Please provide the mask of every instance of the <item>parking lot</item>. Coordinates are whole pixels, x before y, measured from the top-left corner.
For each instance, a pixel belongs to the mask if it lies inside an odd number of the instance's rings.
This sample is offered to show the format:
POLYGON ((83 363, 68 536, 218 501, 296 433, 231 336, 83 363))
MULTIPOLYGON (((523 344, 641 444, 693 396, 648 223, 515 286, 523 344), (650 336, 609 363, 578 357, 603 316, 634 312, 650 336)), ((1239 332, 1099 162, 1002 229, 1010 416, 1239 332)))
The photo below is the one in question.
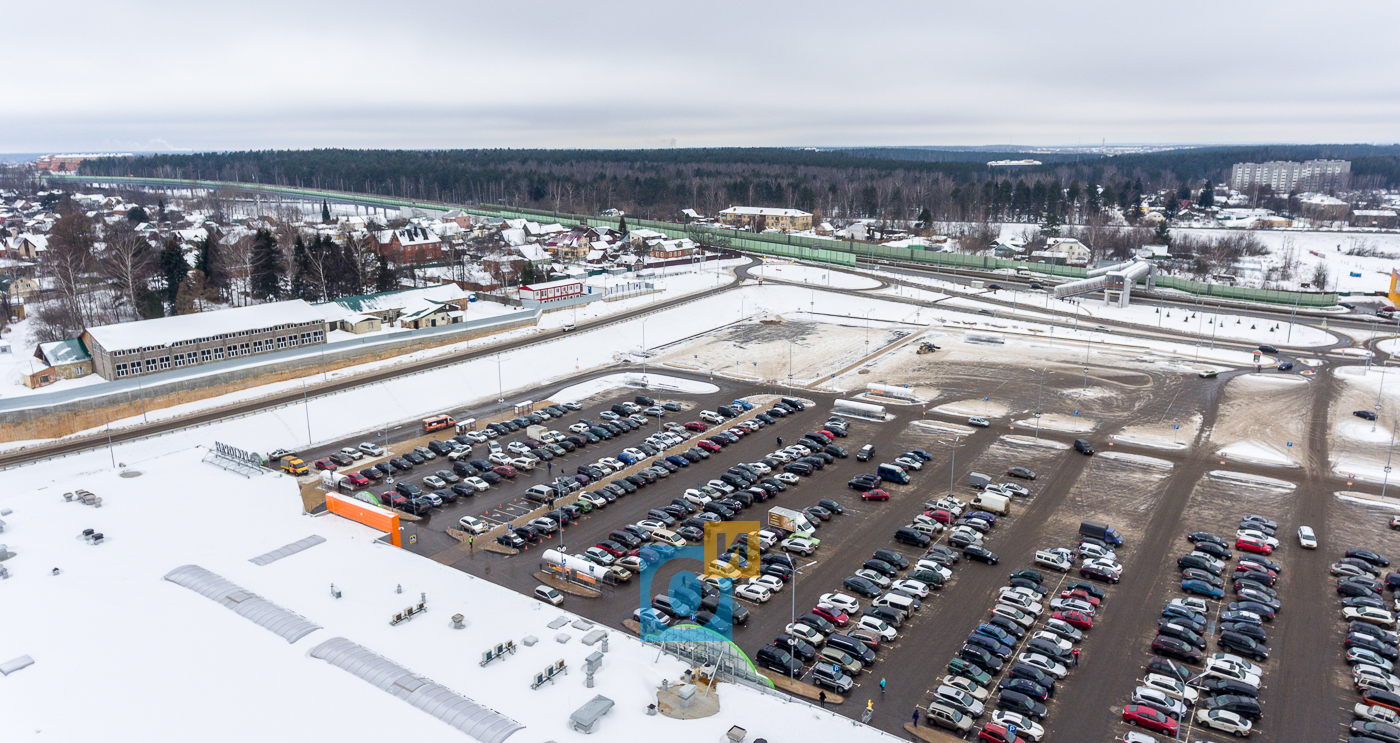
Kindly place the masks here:
MULTIPOLYGON (((881 643, 874 665, 857 675, 840 712, 858 720, 869 701, 874 707, 871 724, 901 735, 916 706, 924 711, 970 631, 984 621, 1011 572, 1032 566, 1036 549, 1076 546, 1078 523, 1087 519, 1110 523, 1125 536, 1115 558, 1124 566, 1122 583, 1110 587, 1080 648, 1080 667, 1057 684, 1043 724, 1046 741, 1110 740, 1128 731, 1121 713, 1146 672, 1162 606, 1182 594, 1177 558, 1189 549, 1186 533, 1209 530, 1231 540, 1240 515, 1254 513, 1276 520, 1281 546, 1272 559, 1284 565, 1276 587, 1283 609, 1267 627, 1269 652, 1259 694, 1267 713, 1253 736, 1286 740, 1344 740, 1357 694, 1342 658, 1345 625, 1328 564, 1352 545, 1393 552, 1397 542, 1382 506, 1337 498, 1337 490, 1373 491, 1327 476, 1327 410, 1333 391, 1325 375, 1310 381, 1307 394, 1290 393, 1304 467, 1285 469, 1217 455, 1211 437, 1220 400, 1240 398, 1222 394, 1230 375, 1204 380, 1169 369, 1095 370, 1094 377, 951 359, 932 371, 938 405, 888 405, 889 420, 876 422, 850 417, 849 436, 835 442, 853 453, 869 442, 877 452, 870 464, 842 458, 764 503, 756 503, 736 518, 763 521, 769 507, 803 508, 831 498, 844 509, 816 531, 822 546, 810 557, 795 556, 799 573, 765 604, 744 603, 751 617, 734 631, 735 642, 751 657, 828 592, 852 593, 841 585, 879 549, 892 549, 913 563, 925 550, 895 542, 893 533, 948 493, 970 502, 969 473, 984 473, 1000 483, 1011 466, 1028 467, 1038 475, 985 536, 985 545, 1000 558, 996 566, 961 560, 941 590, 932 591, 889 643, 881 643), (911 448, 932 455, 907 485, 884 483, 890 501, 863 501, 846 481, 911 448), (1187 412, 1195 416, 1178 446, 1155 448, 1112 438, 1114 432, 1148 426, 1170 427, 1187 412), (965 409, 986 397, 991 427, 968 428, 965 409), (1301 523, 1316 529, 1321 549, 1299 550, 1294 534, 1301 523), (1070 446, 1078 437, 1093 439, 1099 453, 1085 457, 1070 446), (1037 432, 1031 422, 1038 407, 1053 421, 1037 432)), ((794 395, 817 403, 601 509, 515 555, 456 553, 457 540, 445 532, 464 515, 507 521, 537 506, 520 497, 526 488, 640 442, 651 431, 639 430, 585 448, 489 490, 430 511, 404 531, 415 538, 410 549, 523 592, 534 590, 542 548, 563 546, 574 555, 738 462, 754 462, 827 420, 838 396, 808 389, 794 395)), ((567 608, 618 629, 646 601, 635 581, 606 589, 600 598, 567 597, 567 608)), ((786 389, 715 378, 719 393, 647 395, 692 406, 662 422, 694 420, 694 413, 752 395, 787 395, 786 389)), ((558 429, 643 391, 617 389, 586 400, 558 429)), ((1048 600, 1077 575, 1044 571, 1048 600)), ((1191 740, 1224 741, 1229 735, 1193 726, 1183 730, 1191 740)), ((812 663, 804 663, 803 678, 811 682, 812 663)), ((968 736, 990 720, 990 710, 968 736)), ((1211 633, 1209 652, 1220 652, 1211 633)))

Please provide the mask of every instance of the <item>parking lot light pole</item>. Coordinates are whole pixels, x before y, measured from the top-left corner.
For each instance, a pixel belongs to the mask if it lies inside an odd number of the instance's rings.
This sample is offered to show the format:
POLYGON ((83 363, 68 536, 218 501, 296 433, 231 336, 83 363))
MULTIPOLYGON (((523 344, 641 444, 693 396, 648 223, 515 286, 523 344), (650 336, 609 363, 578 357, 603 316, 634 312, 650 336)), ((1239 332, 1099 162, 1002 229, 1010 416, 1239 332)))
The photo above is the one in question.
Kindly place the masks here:
POLYGON ((1396 436, 1396 430, 1400 425, 1400 415, 1397 415, 1394 419, 1392 430, 1392 437, 1388 453, 1386 465, 1384 471, 1383 485, 1380 495, 1384 499, 1388 483, 1388 479, 1389 475, 1392 470, 1391 466, 1396 436))
POLYGON ((1379 417, 1381 409, 1381 402, 1386 370, 1383 364, 1380 369, 1382 374, 1378 390, 1377 401, 1375 407, 1376 414, 1373 418, 1373 425, 1372 432, 1374 432, 1376 427, 1376 422, 1379 417))
POLYGON ((1040 378, 1039 389, 1037 402, 1036 415, 1036 439, 1038 442, 1041 425, 1043 394, 1043 389, 1044 377, 1047 369, 1043 366, 1040 378))
POLYGON ((645 382, 647 356, 646 349, 645 329, 647 321, 652 318, 648 317, 643 319, 641 323, 642 345, 642 369, 643 379, 645 382))

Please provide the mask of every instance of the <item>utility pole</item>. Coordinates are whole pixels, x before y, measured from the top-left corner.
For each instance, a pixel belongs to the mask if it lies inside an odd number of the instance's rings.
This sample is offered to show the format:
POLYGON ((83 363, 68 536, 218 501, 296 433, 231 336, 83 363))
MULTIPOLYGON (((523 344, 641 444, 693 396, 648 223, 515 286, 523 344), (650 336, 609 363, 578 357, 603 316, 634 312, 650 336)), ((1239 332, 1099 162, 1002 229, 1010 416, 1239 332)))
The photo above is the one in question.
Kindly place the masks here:
POLYGON ((1036 439, 1038 442, 1041 425, 1043 394, 1043 389, 1044 377, 1047 369, 1043 366, 1040 378, 1039 389, 1037 402, 1036 415, 1036 439))
POLYGON ((1392 430, 1392 437, 1387 458, 1387 462, 1384 471, 1383 487, 1380 496, 1384 498, 1388 484, 1388 479, 1389 475, 1392 470, 1391 466, 1396 437, 1396 432, 1397 426, 1400 426, 1400 416, 1395 416, 1392 430))

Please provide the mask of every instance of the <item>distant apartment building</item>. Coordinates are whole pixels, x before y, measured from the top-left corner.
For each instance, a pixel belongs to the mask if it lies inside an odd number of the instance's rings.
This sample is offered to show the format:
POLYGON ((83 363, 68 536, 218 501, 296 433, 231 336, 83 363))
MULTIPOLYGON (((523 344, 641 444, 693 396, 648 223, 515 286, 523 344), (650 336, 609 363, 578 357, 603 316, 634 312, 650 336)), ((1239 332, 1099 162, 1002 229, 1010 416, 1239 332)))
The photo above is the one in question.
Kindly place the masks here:
POLYGON ((726 225, 734 227, 746 227, 756 232, 767 230, 776 230, 787 232, 811 229, 813 214, 794 209, 735 206, 719 212, 720 221, 726 225))
POLYGON ((1303 162, 1273 161, 1262 163, 1237 163, 1232 167, 1231 186, 1234 190, 1245 192, 1267 185, 1273 192, 1285 194, 1294 191, 1321 191, 1345 189, 1349 184, 1351 162, 1343 160, 1311 160, 1303 162))

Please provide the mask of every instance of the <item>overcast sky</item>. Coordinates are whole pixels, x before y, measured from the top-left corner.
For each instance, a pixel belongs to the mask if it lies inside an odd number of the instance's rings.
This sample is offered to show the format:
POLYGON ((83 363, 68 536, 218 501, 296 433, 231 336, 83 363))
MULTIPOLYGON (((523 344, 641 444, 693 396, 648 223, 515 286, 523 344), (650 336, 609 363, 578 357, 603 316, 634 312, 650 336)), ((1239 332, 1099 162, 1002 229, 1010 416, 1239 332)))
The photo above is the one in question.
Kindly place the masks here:
POLYGON ((470 0, 165 2, 157 0, 1 0, 7 74, 0 114, 0 152, 258 149, 331 147, 384 148, 910 145, 1323 142, 1394 142, 1400 139, 1400 56, 1393 52, 1400 2, 1364 2, 1050 2, 665 2, 474 2, 470 0))

